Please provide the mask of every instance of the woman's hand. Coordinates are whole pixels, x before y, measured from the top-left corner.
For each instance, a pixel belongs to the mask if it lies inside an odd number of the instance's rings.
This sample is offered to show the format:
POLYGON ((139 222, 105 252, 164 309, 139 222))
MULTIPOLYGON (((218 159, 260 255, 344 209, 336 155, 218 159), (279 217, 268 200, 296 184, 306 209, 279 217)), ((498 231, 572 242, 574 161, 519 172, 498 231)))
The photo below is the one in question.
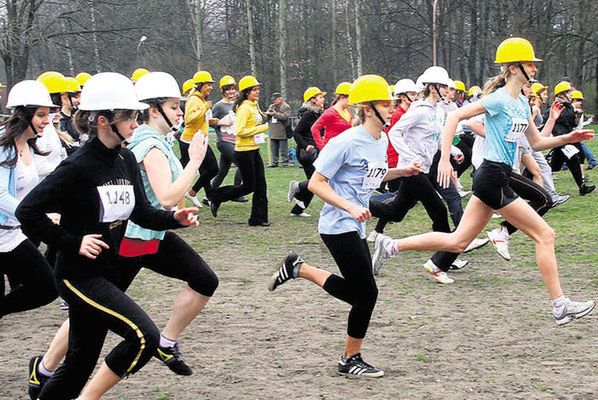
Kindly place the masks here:
POLYGON ((98 234, 91 234, 89 235, 85 235, 82 240, 79 252, 79 254, 90 259, 94 260, 101 253, 103 249, 109 249, 109 246, 105 242, 101 240, 102 235, 98 234))
POLYGON ((592 139, 594 136, 594 131, 591 129, 582 129, 578 130, 575 130, 568 134, 569 138, 568 142, 571 143, 577 143, 583 141, 592 139))
POLYGON ((555 120, 555 121, 559 118, 561 114, 564 109, 564 105, 561 103, 554 101, 550 109, 549 118, 555 120))
POLYGON ((353 218, 360 222, 364 222, 369 221, 372 217, 371 212, 366 208, 361 207, 356 205, 353 205, 348 209, 347 210, 353 218))
POLYGON ((411 164, 405 167, 403 172, 405 177, 416 175, 423 171, 421 167, 421 163, 418 161, 412 161, 411 164))
POLYGON ((442 188, 448 188, 453 174, 453 169, 449 160, 445 161, 441 160, 438 167, 437 177, 437 181, 442 188))
POLYGON ((186 227, 191 226, 199 226, 198 216, 195 214, 199 209, 194 207, 190 207, 188 208, 184 208, 179 210, 174 213, 174 217, 177 222, 182 226, 186 227))
POLYGON ((306 147, 306 151, 309 153, 312 153, 315 149, 313 145, 309 145, 306 147))
POLYGON ((194 135, 188 151, 190 160, 200 165, 204 159, 208 146, 208 137, 204 136, 203 132, 199 131, 194 135))

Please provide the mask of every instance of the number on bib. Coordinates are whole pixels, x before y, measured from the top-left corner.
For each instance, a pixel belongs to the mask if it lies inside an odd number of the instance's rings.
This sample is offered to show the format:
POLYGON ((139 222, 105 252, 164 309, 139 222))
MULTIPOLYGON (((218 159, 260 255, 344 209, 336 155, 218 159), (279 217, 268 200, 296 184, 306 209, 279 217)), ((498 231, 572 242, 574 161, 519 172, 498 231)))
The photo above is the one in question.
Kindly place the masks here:
POLYGON ((570 145, 566 145, 561 149, 564 155, 569 159, 570 159, 578 153, 579 153, 579 150, 574 146, 570 145))
POLYGON ((388 166, 384 163, 368 163, 368 170, 364 178, 362 188, 373 189, 379 188, 381 184, 388 171, 388 166))
POLYGON ((510 130, 505 139, 506 141, 510 142, 514 142, 524 134, 528 127, 528 120, 521 118, 512 118, 512 125, 510 130))
POLYGON ((135 197, 133 187, 132 185, 108 185, 97 187, 100 199, 100 214, 99 218, 101 222, 110 223, 119 220, 125 220, 129 218, 135 206, 135 197))

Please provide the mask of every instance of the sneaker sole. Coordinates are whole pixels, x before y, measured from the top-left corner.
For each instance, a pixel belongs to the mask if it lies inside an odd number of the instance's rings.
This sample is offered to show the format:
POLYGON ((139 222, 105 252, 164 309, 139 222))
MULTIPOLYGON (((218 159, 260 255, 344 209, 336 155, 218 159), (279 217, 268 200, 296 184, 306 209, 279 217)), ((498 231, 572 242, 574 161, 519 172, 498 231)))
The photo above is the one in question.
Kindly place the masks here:
POLYGON ((489 241, 490 242, 491 242, 495 249, 495 250, 500 257, 507 261, 510 261, 511 259, 510 254, 509 257, 505 257, 504 255, 500 253, 494 241, 494 240, 491 239, 489 234, 487 233, 489 241))
POLYGON ((289 187, 287 195, 287 199, 289 203, 293 201, 292 200, 294 197, 292 186, 293 182, 292 180, 289 184, 289 187))
POLYGON ((464 254, 468 253, 470 252, 481 248, 485 246, 489 243, 490 243, 490 239, 489 239, 482 244, 477 246, 470 249, 465 249, 467 250, 462 253, 464 254))
MULTIPOLYGON (((380 271, 382 267, 382 255, 383 251, 382 246, 381 244, 377 246, 375 245, 375 248, 374 252, 372 256, 372 272, 374 276, 378 276, 380 271)), ((375 240, 375 244, 378 243, 375 240)), ((379 238, 377 236, 376 240, 379 238)))
POLYGON ((595 307, 595 302, 590 308, 583 312, 579 314, 575 315, 571 315, 561 320, 556 320, 556 324, 559 326, 563 326, 571 322, 576 319, 580 319, 586 316, 592 312, 595 307))
POLYGON ((380 378, 384 376, 384 371, 380 371, 376 373, 364 373, 360 375, 353 374, 339 371, 338 374, 347 378, 347 379, 351 379, 372 378, 380 378))
MULTIPOLYGON (((279 268, 277 271, 272 274, 268 283, 268 289, 271 293, 272 292, 276 289, 277 285, 277 281, 279 274, 279 268)), ((283 269, 285 267, 284 262, 282 265, 283 269)))

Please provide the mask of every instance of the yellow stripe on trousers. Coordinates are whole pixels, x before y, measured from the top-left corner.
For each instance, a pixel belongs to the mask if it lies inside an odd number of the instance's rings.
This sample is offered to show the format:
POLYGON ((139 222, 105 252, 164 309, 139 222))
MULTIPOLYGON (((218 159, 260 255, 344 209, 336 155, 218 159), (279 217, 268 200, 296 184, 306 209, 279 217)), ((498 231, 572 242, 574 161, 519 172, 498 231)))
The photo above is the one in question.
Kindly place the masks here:
POLYGON ((136 332, 137 336, 140 340, 140 349, 137 355, 128 369, 127 368, 127 373, 130 373, 137 363, 142 353, 145 348, 145 339, 143 334, 139 328, 130 320, 122 315, 99 304, 86 296, 78 290, 67 280, 62 280, 68 288, 84 301, 93 307, 105 312, 112 316, 117 318, 125 323, 129 326, 136 332))

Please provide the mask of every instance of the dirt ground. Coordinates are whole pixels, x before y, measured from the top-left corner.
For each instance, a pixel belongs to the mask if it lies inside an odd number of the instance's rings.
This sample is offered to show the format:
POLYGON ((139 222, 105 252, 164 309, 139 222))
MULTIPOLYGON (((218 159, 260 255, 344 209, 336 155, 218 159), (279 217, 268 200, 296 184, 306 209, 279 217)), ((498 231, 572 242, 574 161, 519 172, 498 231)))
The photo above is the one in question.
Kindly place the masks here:
MULTIPOLYGON (((425 255, 415 253, 393 259, 383 270, 378 280, 380 294, 363 350, 365 360, 383 368, 386 376, 372 380, 347 379, 336 374, 336 361, 342 350, 348 307, 308 282, 292 281, 270 294, 265 286, 276 262, 289 250, 285 245, 274 245, 260 253, 247 242, 235 242, 201 253, 219 275, 220 287, 207 308, 188 329, 180 341, 186 360, 195 371, 192 377, 177 377, 154 359, 140 372, 119 384, 106 398, 123 400, 128 399, 348 399, 598 399, 598 348, 595 343, 598 315, 594 315, 563 328, 556 328, 538 271, 529 267, 503 261, 489 245, 468 256, 472 264, 462 271, 453 273, 456 284, 443 286, 430 282, 421 268, 425 255)), ((30 357, 43 352, 65 315, 54 303, 39 310, 5 317, 0 323, 0 340, 4 347, 0 355, 0 399, 26 399, 27 364, 30 357)), ((149 271, 143 271, 129 292, 161 327, 167 321, 171 302, 182 284, 162 278, 149 271)), ((563 268, 562 279, 570 295, 585 298, 596 294, 592 270, 581 263, 563 268)), ((316 241, 299 243, 294 246, 310 263, 337 272, 336 266, 322 243, 316 241)), ((104 354, 118 341, 112 333, 104 349, 104 354)))

